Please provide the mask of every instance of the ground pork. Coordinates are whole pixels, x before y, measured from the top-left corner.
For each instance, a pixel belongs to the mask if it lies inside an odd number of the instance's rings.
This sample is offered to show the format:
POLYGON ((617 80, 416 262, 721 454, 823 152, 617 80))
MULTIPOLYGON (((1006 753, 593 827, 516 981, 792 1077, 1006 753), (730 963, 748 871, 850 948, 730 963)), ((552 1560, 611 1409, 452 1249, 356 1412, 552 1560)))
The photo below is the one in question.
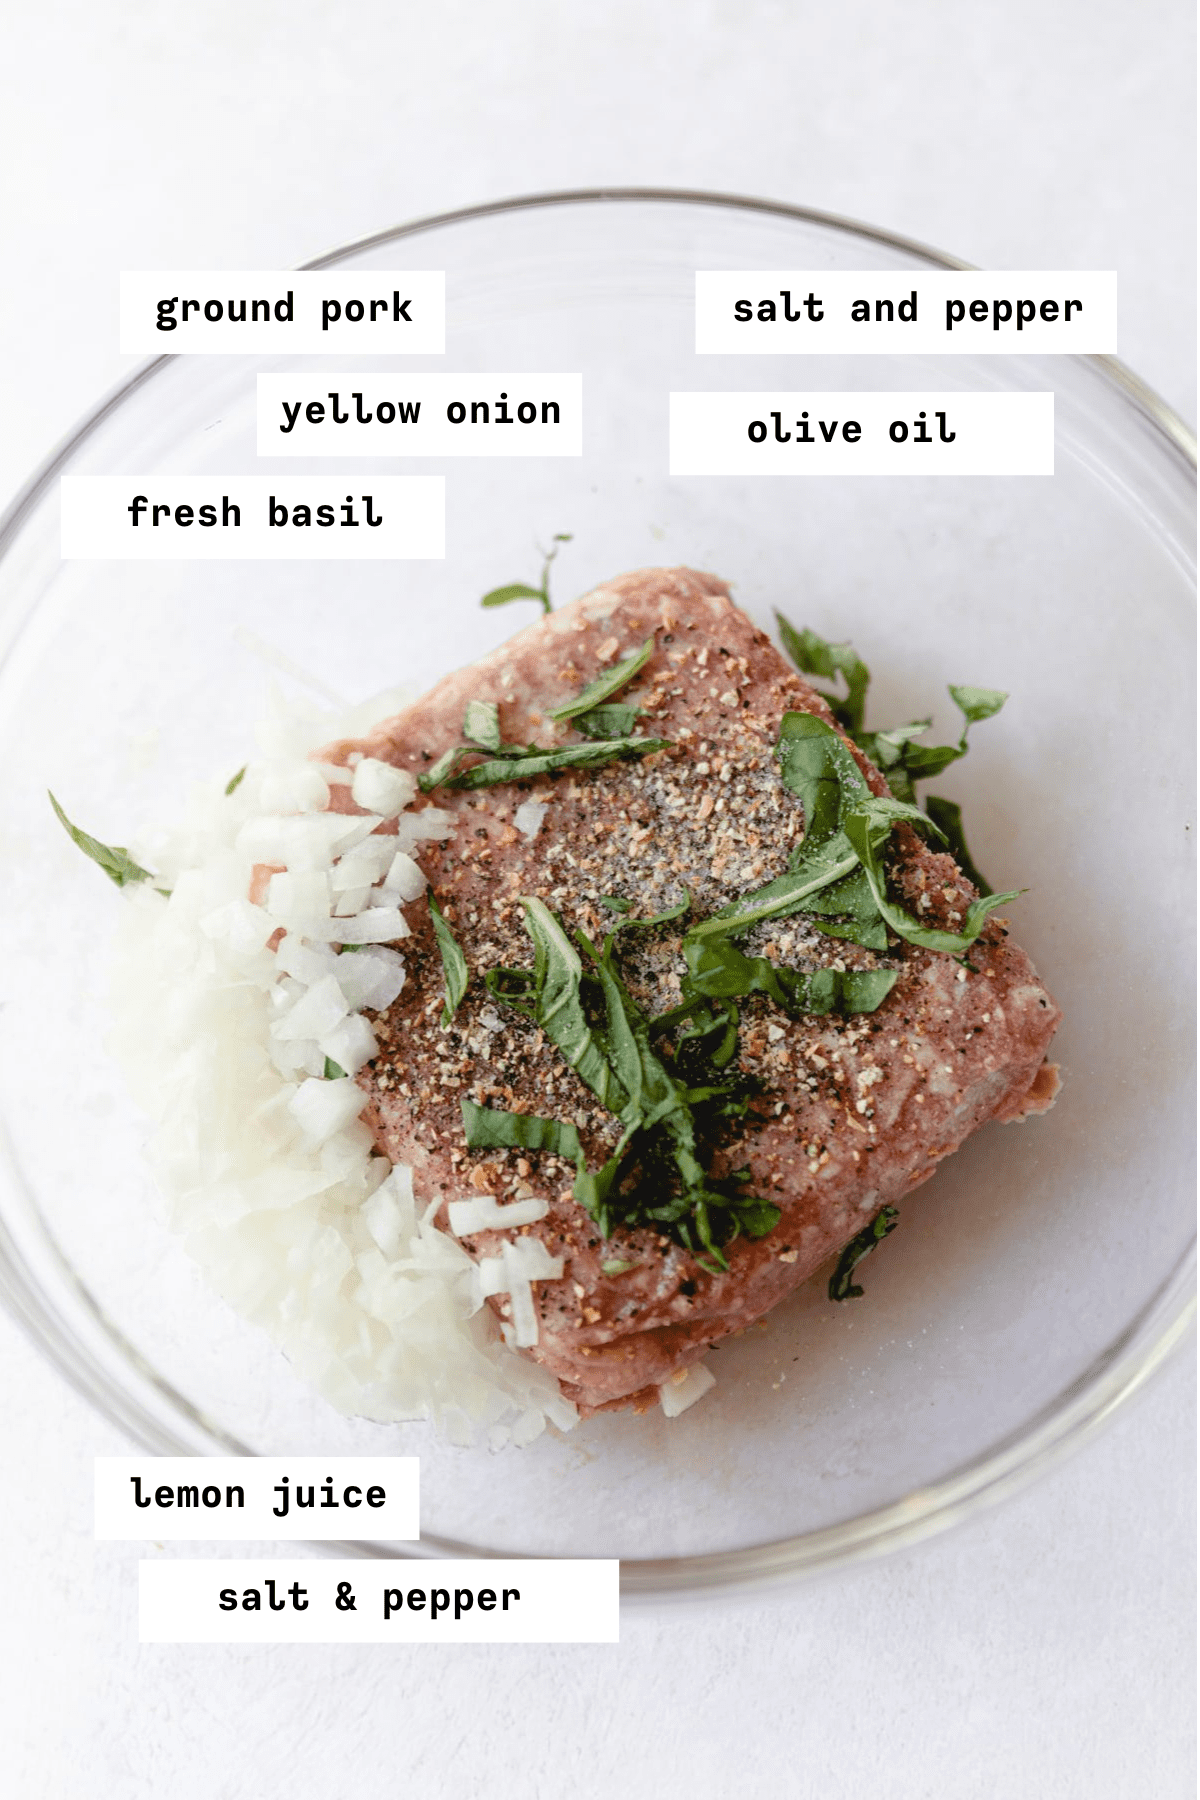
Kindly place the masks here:
MULTIPOLYGON (((988 1120, 1012 1121, 1051 1103, 1057 1080, 1043 1058, 1061 1015, 1028 959, 994 916, 971 954, 969 973, 949 956, 895 941, 878 954, 824 935, 801 916, 758 925, 738 946, 792 968, 897 968, 900 979, 873 1015, 791 1018, 763 995, 743 1001, 737 1068, 760 1086, 751 1108, 713 1152, 713 1175, 749 1168, 749 1190, 781 1208, 779 1224, 761 1240, 739 1237, 728 1246, 729 1272, 712 1273, 677 1243, 651 1229, 619 1229, 607 1242, 572 1197, 573 1165, 547 1153, 467 1149, 460 1100, 575 1122, 592 1167, 611 1153, 618 1127, 534 1024, 492 999, 480 976, 489 967, 532 963, 519 897, 532 895, 596 940, 613 924, 600 896, 618 895, 648 916, 690 893, 695 919, 783 873, 804 826, 799 800, 782 785, 773 751, 783 713, 802 708, 830 721, 829 708, 711 576, 676 568, 629 573, 544 618, 359 741, 344 741, 323 753, 343 762, 365 753, 419 774, 460 736, 467 700, 496 700, 505 741, 577 742, 577 733, 546 716, 653 634, 654 654, 620 699, 641 705, 644 730, 673 744, 650 757, 468 793, 439 789, 430 801, 455 815, 451 836, 417 853, 472 976, 449 1030, 442 1030, 443 972, 426 902, 409 906, 408 980, 396 1003, 373 1021, 380 1053, 358 1078, 371 1098, 364 1115, 389 1158, 413 1165, 418 1193, 444 1203, 478 1193, 548 1201, 547 1215, 525 1229, 565 1262, 562 1277, 534 1284, 540 1339, 532 1351, 584 1412, 646 1402, 715 1343, 764 1314, 988 1120)), ((892 836, 889 870, 895 894, 926 923, 955 930, 975 892, 952 861, 902 826, 892 836)), ((648 1013, 665 1011, 680 998, 682 922, 640 937, 621 965, 630 991, 648 1013)), ((475 1257, 496 1256, 506 1233, 482 1232, 464 1241, 475 1257)), ((873 792, 887 792, 881 775, 855 751, 873 792)), ((506 1319, 508 1300, 489 1301, 506 1319)))

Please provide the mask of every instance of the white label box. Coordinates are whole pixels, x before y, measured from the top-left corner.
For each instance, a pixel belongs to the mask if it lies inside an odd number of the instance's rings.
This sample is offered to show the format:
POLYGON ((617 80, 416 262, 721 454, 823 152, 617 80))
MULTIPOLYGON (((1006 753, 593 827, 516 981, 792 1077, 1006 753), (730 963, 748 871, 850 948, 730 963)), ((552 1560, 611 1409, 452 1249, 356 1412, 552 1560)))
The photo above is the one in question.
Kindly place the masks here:
POLYGON ((582 376, 576 373, 509 373, 423 374, 259 375, 257 385, 257 450, 260 457, 353 455, 512 456, 581 456, 582 452, 582 376))
POLYGON ((673 476, 966 475, 1048 476, 1054 473, 1054 397, 1052 393, 775 392, 683 392, 670 394, 670 472, 673 476))
POLYGON ((443 354, 445 345, 445 277, 442 271, 209 271, 127 271, 120 276, 120 350, 130 354, 220 354, 288 352, 299 354, 443 354))
POLYGON ((695 348, 700 354, 979 354, 1111 353, 1117 350, 1117 280, 1115 272, 979 271, 699 271, 696 275, 695 348))
POLYGON ((139 1641, 143 1643, 616 1643, 619 1638, 619 1564, 616 1560, 542 1559, 371 1560, 165 1559, 139 1563, 139 1641))
POLYGON ((419 1463, 417 1457, 135 1457, 95 1458, 95 1537, 99 1540, 286 1540, 349 1539, 406 1540, 419 1538, 419 1463))
POLYGON ((64 559, 197 560, 437 560, 445 556, 445 479, 440 476, 377 477, 358 474, 348 479, 335 477, 85 476, 61 478, 61 553, 64 559))

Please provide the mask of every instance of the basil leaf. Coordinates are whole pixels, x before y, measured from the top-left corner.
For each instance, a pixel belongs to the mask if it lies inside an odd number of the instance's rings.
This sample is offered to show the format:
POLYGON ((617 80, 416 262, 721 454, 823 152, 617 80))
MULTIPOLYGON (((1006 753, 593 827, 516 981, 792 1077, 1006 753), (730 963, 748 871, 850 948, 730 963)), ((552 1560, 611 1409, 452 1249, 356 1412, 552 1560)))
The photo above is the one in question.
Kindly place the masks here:
POLYGON ((876 951, 885 951, 888 946, 887 930, 877 910, 872 892, 863 870, 859 867, 852 873, 811 896, 805 903, 805 912, 813 924, 826 935, 845 940, 876 951))
POLYGON ((680 1109, 687 1112, 681 1089, 650 1047, 648 1024, 610 965, 611 943, 603 954, 581 934, 581 941, 594 962, 593 973, 599 981, 605 1005, 606 1023, 598 1032, 610 1066, 629 1099, 620 1114, 623 1124, 647 1127, 663 1123, 678 1137, 681 1130, 686 1138, 691 1126, 683 1127, 672 1116, 680 1109))
MULTIPOLYGON (((444 785, 457 789, 478 789, 512 781, 528 780, 538 775, 567 769, 598 766, 628 755, 647 755, 670 746, 671 740, 625 737, 621 739, 598 741, 568 746, 561 749, 540 751, 535 748, 519 757, 500 757, 487 760, 448 778, 439 776, 444 785)), ((421 787, 438 785, 432 769, 421 781, 421 787)))
POLYGON ((471 753, 468 746, 455 746, 445 752, 422 774, 418 778, 418 786, 422 792, 428 793, 446 781, 456 768, 463 757, 471 753))
POLYGON ((579 955, 554 915, 539 898, 522 898, 526 927, 535 947, 535 966, 533 986, 534 1018, 566 1060, 606 1108, 620 1116, 628 1097, 605 1057, 584 1013, 580 991, 582 971, 579 955))
POLYGON ((993 716, 1000 711, 1009 696, 1004 691, 968 686, 949 685, 948 691, 963 714, 965 723, 962 741, 965 746, 966 736, 965 727, 993 716))
POLYGON ((537 1001, 534 972, 527 969, 500 966, 486 971, 484 978, 487 989, 496 999, 531 1018, 536 1017, 537 1001))
POLYGON ((777 611, 776 616, 785 649, 803 673, 832 679, 841 674, 848 685, 845 697, 823 694, 838 721, 886 776, 896 798, 913 800, 913 782, 931 777, 967 750, 967 727, 999 713, 1008 697, 1004 691, 964 685, 951 685, 948 690, 964 717, 964 729, 956 750, 950 746, 932 746, 909 750, 905 747, 932 724, 929 719, 879 732, 867 732, 864 727, 865 697, 871 674, 850 643, 830 643, 811 630, 798 631, 777 611))
POLYGON ((895 824, 903 821, 941 836, 935 823, 917 809, 893 800, 874 799, 845 821, 845 835, 859 857, 871 886, 880 915, 897 935, 914 945, 960 956, 977 940, 991 912, 1018 897, 1018 891, 982 897, 970 903, 961 934, 924 926, 918 920, 887 898, 881 852, 895 824))
MULTIPOLYGON (((931 726, 932 720, 928 718, 875 733, 861 732, 856 740, 865 753, 882 772, 894 797, 907 802, 915 802, 916 796, 911 769, 911 758, 919 752, 912 741, 931 726)), ((953 760, 955 754, 952 750, 947 760, 953 760)))
POLYGON ((460 1102, 464 1131, 469 1149, 512 1148, 549 1152, 577 1163, 582 1154, 577 1131, 574 1125, 532 1115, 518 1114, 482 1106, 464 1098, 460 1102))
POLYGON ((1003 691, 951 685, 948 690, 963 715, 963 729, 957 745, 923 746, 912 742, 933 722, 928 719, 878 733, 859 733, 857 741, 884 774, 894 797, 909 802, 916 800, 915 784, 934 777, 967 753, 969 725, 992 716, 1001 709, 1007 697, 1003 691))
POLYGON ((726 1001, 725 1006, 725 1017, 724 1032, 720 1043, 711 1053, 711 1060, 715 1068, 725 1068, 736 1054, 740 1019, 739 1009, 733 1001, 726 1001))
POLYGON ((806 856, 796 868, 766 884, 761 888, 732 902, 691 929, 684 943, 721 935, 735 935, 766 919, 785 917, 807 908, 811 896, 852 874, 858 866, 857 856, 844 833, 838 832, 806 856))
POLYGON ((605 1276, 615 1277, 631 1271, 641 1266, 638 1262, 614 1259, 602 1262, 601 1271, 605 1276))
POLYGON ((326 1056, 324 1060, 323 1078, 328 1080, 333 1079, 345 1078, 347 1072, 331 1058, 326 1056))
MULTIPOLYGON (((692 1091, 674 1078, 650 1047, 651 1028, 611 966, 612 939, 601 953, 584 938, 605 1000, 606 1024, 600 1035, 610 1059, 631 1097, 625 1118, 628 1129, 663 1133, 680 1179, 680 1193, 643 1210, 646 1219, 674 1225, 683 1244, 703 1251, 718 1269, 729 1267, 722 1248, 741 1228, 756 1236, 772 1228, 780 1213, 771 1203, 748 1196, 733 1196, 709 1185, 698 1152, 692 1091)), ((728 1088, 713 1087, 705 1097, 728 1094, 728 1088)))
MULTIPOLYGON (((679 1033, 678 1042, 681 1046, 698 1046, 720 1029, 723 1033, 720 1043, 707 1053, 707 1061, 718 1069, 726 1067, 737 1050, 739 1017, 739 1009, 733 1000, 721 1002, 715 1011, 706 1004, 701 996, 694 994, 684 1003, 651 1021, 649 1029, 654 1036, 691 1018, 693 1023, 679 1033)), ((731 1102, 720 1108, 723 1115, 745 1112, 744 1104, 731 1102)))
POLYGON ((472 700, 467 703, 464 717, 463 736, 472 743, 491 751, 498 751, 501 746, 498 707, 493 701, 472 700))
MULTIPOLYGON (((711 938, 736 935, 761 921, 805 911, 823 931, 880 950, 886 948, 886 925, 913 944, 957 954, 975 941, 992 906, 973 903, 961 934, 933 931, 887 900, 879 854, 894 824, 903 820, 937 835, 938 825, 907 800, 874 798, 839 734, 812 714, 789 713, 782 722, 778 751, 784 783, 802 800, 807 830, 786 874, 729 904, 688 932, 684 947, 711 938), (852 816, 861 821, 852 834, 847 827, 852 816)), ((939 769, 963 753, 959 747, 921 748, 910 741, 924 726, 916 722, 883 735, 894 761, 888 779, 939 769)), ((995 691, 978 689, 980 706, 997 704, 995 691)))
POLYGON ((719 1190, 704 1190, 693 1196, 694 1233, 686 1218, 675 1226, 681 1239, 697 1256, 697 1260, 712 1273, 727 1270, 729 1266, 722 1247, 741 1232, 751 1238, 760 1238, 773 1230, 781 1215, 780 1209, 771 1202, 752 1196, 731 1195, 719 1190))
POLYGON ((898 1224, 899 1214, 895 1207, 888 1205, 883 1208, 870 1224, 847 1244, 841 1253, 836 1269, 828 1284, 829 1299, 838 1302, 862 1296, 864 1288, 851 1282, 852 1273, 857 1266, 898 1224))
POLYGON ((993 890, 975 864, 968 848, 963 828, 961 807, 956 803, 930 794, 925 801, 927 813, 944 837, 947 847, 961 871, 983 897, 990 896, 993 890))
POLYGON ((551 566, 559 553, 558 546, 572 541, 572 534, 554 533, 549 551, 540 551, 543 557, 542 582, 538 589, 523 583, 510 584, 492 590, 482 598, 480 604, 485 607, 501 606, 516 600, 535 599, 541 603, 544 613, 549 613, 552 609, 549 591, 549 579, 551 566))
POLYGON ((548 593, 545 589, 535 588, 523 583, 513 583, 496 588, 490 591, 481 598, 480 605, 485 608, 499 607, 520 599, 534 599, 540 602, 545 613, 552 611, 548 593))
POLYGON ((595 1221, 603 1237, 607 1239, 618 1224, 631 1221, 618 1215, 609 1201, 620 1172, 624 1148, 625 1145, 597 1171, 589 1171, 584 1167, 579 1167, 573 1190, 573 1198, 595 1221))
POLYGON ((965 742, 958 745, 925 746, 912 743, 905 744, 900 764, 909 792, 899 793, 894 782, 889 776, 889 783, 896 798, 911 801, 916 798, 911 791, 916 782, 929 779, 941 773, 945 768, 965 754, 966 747, 965 742))
POLYGON ((785 713, 776 747, 784 785, 800 799, 804 813, 806 846, 828 837, 838 830, 844 817, 861 796, 870 795, 869 785, 839 733, 813 714, 801 711, 785 713))
POLYGON ((764 992, 784 1010, 795 1015, 823 1015, 835 1011, 846 1013, 869 1013, 875 1011, 899 978, 894 970, 846 971, 822 969, 807 973, 779 967, 765 957, 748 958, 725 938, 684 945, 689 972, 686 991, 711 999, 741 998, 751 993, 764 992))
POLYGON ((607 1207, 607 1200, 620 1166, 620 1152, 595 1172, 588 1171, 576 1128, 570 1124, 531 1115, 520 1115, 480 1106, 464 1098, 460 1103, 467 1145, 471 1149, 512 1148, 550 1152, 576 1164, 574 1197, 597 1222, 604 1236, 609 1236, 613 1222, 607 1207))
POLYGON ((888 770, 903 761, 905 754, 905 747, 931 727, 933 718, 929 717, 884 731, 860 733, 856 740, 864 751, 880 770, 886 774, 888 770))
POLYGON ((243 765, 231 778, 224 788, 225 797, 231 796, 241 784, 247 772, 248 765, 243 765))
MULTIPOLYGON (((684 948, 712 939, 733 936, 764 920, 806 911, 821 929, 875 949, 885 949, 887 925, 909 943, 958 955, 976 940, 990 911, 1002 901, 993 896, 972 903, 961 934, 941 932, 925 926, 887 898, 879 855, 894 825, 902 821, 939 836, 937 823, 906 800, 874 798, 837 733, 811 714, 786 714, 778 747, 785 784, 800 797, 810 826, 785 875, 736 900, 690 930, 684 948)), ((916 724, 889 734, 898 755, 912 752, 911 733, 922 728, 916 724)), ((955 747, 919 752, 929 766, 940 758, 951 761, 961 752, 955 747)), ((996 694, 988 689, 986 703, 993 704, 996 694)))
POLYGON ((613 703, 593 708, 575 718, 573 722, 575 728, 591 738, 611 738, 631 734, 640 714, 640 708, 622 703, 613 703))
POLYGON ((777 611, 775 615, 785 649, 802 673, 832 679, 842 674, 848 690, 843 699, 827 693, 822 694, 839 722, 855 737, 862 729, 866 694, 871 677, 868 669, 850 643, 831 644, 809 629, 798 631, 777 611))
POLYGON ((53 794, 47 791, 55 814, 74 843, 105 872, 119 888, 153 879, 150 872, 140 866, 130 855, 126 847, 105 844, 71 823, 53 794))
POLYGON ((448 1029, 455 1012, 465 993, 469 982, 469 973, 465 957, 442 913, 435 895, 430 891, 428 905, 443 965, 445 1004, 441 1017, 442 1029, 448 1029))
POLYGON ((690 910, 691 896, 685 891, 683 898, 655 915, 646 917, 631 917, 632 902, 615 896, 601 896, 599 903, 622 916, 615 928, 616 932, 626 929, 650 929, 675 920, 683 916, 690 910))
POLYGON ((559 723, 588 712, 615 694, 637 674, 648 660, 654 649, 655 640, 652 634, 636 652, 586 686, 572 701, 547 715, 559 723))
POLYGON ((740 1229, 752 1240, 766 1235, 776 1226, 781 1216, 781 1209, 773 1203, 757 1198, 735 1201, 729 1208, 736 1218, 740 1229))

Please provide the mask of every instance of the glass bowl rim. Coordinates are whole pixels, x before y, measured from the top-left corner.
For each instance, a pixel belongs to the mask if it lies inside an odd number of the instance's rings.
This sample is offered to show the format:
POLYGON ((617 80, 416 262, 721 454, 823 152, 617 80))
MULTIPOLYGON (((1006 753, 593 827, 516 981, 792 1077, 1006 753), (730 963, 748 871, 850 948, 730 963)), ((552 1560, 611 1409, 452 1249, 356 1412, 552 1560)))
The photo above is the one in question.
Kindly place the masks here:
MULTIPOLYGON (((1163 1365, 1189 1332, 1195 1312, 1195 1238, 1174 1268, 1117 1340, 1053 1402, 987 1451, 906 1497, 827 1528, 742 1549, 675 1558, 621 1560, 621 1599, 703 1598, 718 1592, 744 1592, 841 1567, 916 1543, 1017 1491, 1093 1435, 1163 1365)), ((433 214, 350 241, 297 266, 298 271, 330 267, 367 250, 451 225, 554 206, 647 203, 744 211, 827 228, 916 257, 934 268, 968 271, 975 266, 907 237, 830 212, 764 199, 703 190, 616 186, 530 193, 433 214)), ((150 1413, 143 1401, 99 1365, 82 1338, 54 1310, 4 1221, 0 1217, 0 1293, 9 1312, 74 1388, 112 1424, 156 1455, 188 1454, 188 1446, 150 1413)), ((0 1154, 12 1183, 25 1191, 44 1248, 112 1350, 176 1412, 189 1417, 229 1454, 253 1454, 215 1428, 192 1403, 159 1376, 108 1321, 45 1227, 5 1134, 0 1130, 0 1154)), ((103 397, 32 473, 0 518, 0 559, 64 465, 107 417, 178 356, 166 353, 147 360, 103 397)), ((1196 436, 1170 406, 1113 355, 1090 355, 1071 359, 1088 364, 1149 422, 1178 461, 1196 470, 1196 436)), ((416 1546, 325 1541, 312 1547, 331 1555, 422 1558, 495 1555, 500 1553, 426 1536, 416 1546)))

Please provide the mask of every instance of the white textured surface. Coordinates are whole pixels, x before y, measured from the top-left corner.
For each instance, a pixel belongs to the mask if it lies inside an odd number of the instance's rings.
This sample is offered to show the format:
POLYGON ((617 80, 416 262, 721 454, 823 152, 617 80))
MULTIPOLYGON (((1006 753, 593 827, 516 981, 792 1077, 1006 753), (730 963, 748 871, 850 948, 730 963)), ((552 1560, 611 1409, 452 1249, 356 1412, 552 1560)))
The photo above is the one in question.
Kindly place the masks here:
MULTIPOLYGON (((453 0, 439 7, 304 0, 152 8, 137 0, 52 0, 6 21, 0 100, 5 280, 0 285, 0 499, 8 495, 94 398, 133 365, 116 353, 116 273, 123 267, 262 267, 295 262, 382 224, 508 192, 608 182, 702 186, 789 199, 893 227, 986 266, 1119 269, 1122 357, 1193 418, 1192 10, 1180 0, 889 5, 618 1, 583 12, 551 0, 453 0)), ((10 1792, 219 1799, 270 1794, 494 1796, 805 1794, 979 1800, 1191 1795, 1193 1379, 1179 1363, 1084 1453, 998 1513, 912 1553, 766 1601, 627 1616, 619 1649, 139 1649, 135 1642, 135 1547, 90 1543, 90 1457, 126 1449, 2 1321, 4 1458, 0 1489, 0 1720, 10 1792)))

